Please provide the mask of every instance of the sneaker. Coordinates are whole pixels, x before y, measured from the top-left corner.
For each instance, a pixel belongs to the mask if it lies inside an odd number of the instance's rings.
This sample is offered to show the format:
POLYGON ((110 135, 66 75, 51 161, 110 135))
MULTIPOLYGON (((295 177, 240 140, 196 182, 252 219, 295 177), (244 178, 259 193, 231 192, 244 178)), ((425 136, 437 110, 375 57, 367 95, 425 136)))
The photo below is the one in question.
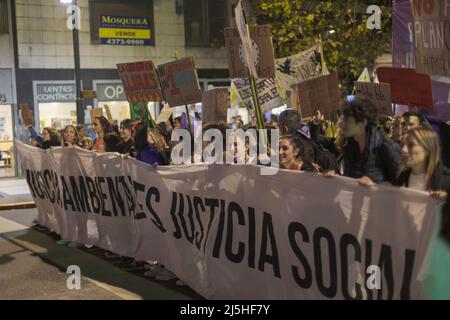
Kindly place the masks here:
POLYGON ((179 278, 176 282, 176 285, 182 287, 187 286, 187 284, 181 280, 179 278))
POLYGON ((155 278, 157 275, 161 273, 164 269, 161 265, 155 265, 155 266, 151 268, 147 271, 144 274, 145 277, 155 278))
POLYGON ((167 269, 163 267, 163 269, 155 276, 155 280, 162 281, 168 281, 178 278, 172 272, 167 269))

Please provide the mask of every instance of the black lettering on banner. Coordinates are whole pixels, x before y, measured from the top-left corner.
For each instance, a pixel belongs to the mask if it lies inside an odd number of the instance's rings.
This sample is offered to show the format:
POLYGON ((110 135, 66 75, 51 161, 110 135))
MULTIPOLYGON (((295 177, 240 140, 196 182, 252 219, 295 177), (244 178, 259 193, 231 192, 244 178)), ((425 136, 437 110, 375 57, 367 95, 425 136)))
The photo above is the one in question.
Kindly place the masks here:
POLYGON ((83 212, 91 212, 90 206, 89 204, 87 191, 86 186, 84 179, 84 176, 80 176, 78 177, 79 185, 78 187, 76 180, 74 176, 70 176, 69 178, 74 196, 76 205, 78 211, 83 212))
POLYGON ((136 181, 133 181, 133 184, 136 195, 136 204, 135 215, 134 219, 142 219, 147 218, 143 209, 143 205, 138 202, 138 195, 137 197, 138 191, 144 192, 145 190, 145 185, 142 184, 136 181))
POLYGON ((175 228, 175 230, 173 233, 174 238, 179 239, 181 238, 181 231, 180 227, 178 223, 178 220, 176 216, 177 204, 177 194, 176 192, 172 192, 172 202, 170 214, 172 218, 173 224, 175 228))
POLYGON ((125 193, 127 201, 128 215, 132 215, 134 211, 135 207, 135 199, 133 194, 130 189, 124 176, 119 176, 119 182, 121 183, 125 193))
POLYGON ((36 194, 32 180, 33 180, 32 173, 28 168, 26 171, 26 180, 29 187, 31 191, 33 198, 36 198, 36 194))
POLYGON ((97 184, 97 189, 100 196, 102 213, 102 216, 112 216, 111 211, 107 210, 106 207, 106 202, 108 199, 107 195, 103 192, 102 185, 100 184, 105 183, 105 178, 103 177, 98 177, 96 178, 97 184))
POLYGON ((41 187, 38 180, 37 171, 33 172, 32 179, 35 188, 36 194, 37 194, 39 198, 44 199, 45 197, 41 187))
POLYGON ((345 234, 341 237, 340 242, 341 264, 342 290, 345 299, 358 300, 362 300, 362 292, 360 283, 355 283, 356 296, 354 298, 349 291, 349 274, 348 265, 349 267, 348 254, 347 250, 349 245, 353 246, 355 254, 355 261, 361 262, 361 248, 357 239, 353 235, 349 234, 345 234))
POLYGON ((97 196, 95 184, 94 180, 91 177, 87 176, 85 178, 89 194, 90 200, 91 205, 93 210, 96 214, 100 213, 101 207, 101 203, 99 197, 97 196))
POLYGON ((43 176, 41 171, 37 171, 37 181, 41 191, 42 191, 43 194, 45 199, 49 199, 48 189, 47 189, 45 185, 43 176))
POLYGON ((203 240, 204 236, 204 230, 203 225, 201 221, 199 206, 201 207, 201 210, 203 214, 205 211, 205 207, 201 198, 196 196, 194 196, 193 201, 194 205, 195 215, 197 222, 200 228, 200 232, 196 232, 195 235, 195 244, 198 249, 202 248, 201 247, 201 244, 203 240))
POLYGON ((239 263, 243 260, 245 252, 245 244, 239 240, 238 244, 238 249, 236 253, 233 253, 233 215, 234 211, 237 215, 239 225, 245 225, 244 216, 242 209, 236 202, 231 202, 228 206, 228 211, 227 228, 225 246, 225 254, 229 260, 235 263, 239 263))
POLYGON ((122 216, 126 216, 125 212, 124 201, 118 187, 118 177, 115 177, 115 180, 113 181, 112 177, 108 177, 106 178, 109 192, 111 199, 114 217, 118 215, 117 209, 117 205, 120 208, 122 216))
POLYGON ((410 298, 410 287, 411 283, 414 264, 415 254, 415 250, 407 249, 405 251, 405 262, 402 285, 400 293, 400 299, 403 300, 409 300, 410 298))
MULTIPOLYGON (((379 261, 378 265, 380 269, 385 276, 387 284, 387 291, 388 289, 387 300, 393 300, 394 288, 393 268, 392 261, 392 251, 390 246, 382 244, 380 254, 379 261)), ((378 290, 378 300, 384 299, 382 297, 383 290, 386 286, 382 284, 380 290, 378 290)))
POLYGON ((220 258, 220 252, 222 241, 224 225, 225 207, 225 202, 224 200, 220 200, 220 217, 217 231, 213 249, 213 254, 212 256, 216 258, 220 258))
MULTIPOLYGON (((368 239, 366 239, 365 242, 365 258, 366 256, 365 263, 365 271, 371 264, 372 266, 372 241, 368 239)), ((367 295, 367 300, 373 300, 373 290, 375 289, 369 290, 366 285, 365 287, 367 295)), ((365 272, 365 282, 366 284, 369 277, 370 277, 370 273, 365 272)))
POLYGON ((44 183, 42 177, 40 170, 35 172, 36 182, 36 190, 38 191, 38 195, 41 199, 45 199, 46 198, 45 193, 44 183))
POLYGON ((61 180, 63 189, 63 195, 64 209, 67 210, 69 204, 72 208, 71 211, 76 211, 76 208, 73 200, 66 182, 64 176, 61 176, 61 180))
POLYGON ((51 203, 55 203, 55 192, 53 188, 52 189, 50 193, 50 188, 52 187, 52 183, 53 177, 52 173, 50 170, 46 169, 43 173, 44 183, 45 187, 48 191, 49 200, 51 203))
POLYGON ((258 267, 258 270, 264 272, 264 267, 265 263, 269 263, 273 266, 274 276, 280 278, 281 278, 278 253, 273 227, 272 218, 271 214, 264 212, 263 215, 262 230, 262 234, 261 249, 258 267), (272 255, 267 254, 268 242, 269 240, 272 255))
POLYGON ((337 268, 336 245, 333 236, 329 230, 322 227, 318 227, 314 232, 313 236, 314 258, 316 278, 317 285, 321 293, 328 298, 332 298, 336 295, 337 291, 337 268), (330 284, 327 288, 324 283, 323 268, 321 253, 321 242, 320 244, 322 238, 326 239, 328 250, 330 277, 330 284))
POLYGON ((215 209, 219 206, 219 202, 218 199, 212 199, 206 198, 205 201, 205 206, 209 207, 210 217, 208 224, 205 241, 203 247, 203 252, 205 252, 207 242, 209 238, 209 234, 212 223, 215 216, 215 209))
MULTIPOLYGON (((194 237, 194 225, 193 216, 192 203, 189 196, 185 195, 188 200, 189 211, 188 216, 191 228, 191 234, 189 234, 186 221, 184 215, 184 210, 179 210, 179 215, 182 228, 186 238, 190 243, 193 243, 194 237)), ((179 193, 180 201, 180 208, 183 207, 184 209, 184 205, 185 204, 181 205, 182 201, 184 204, 184 198, 183 194, 179 193)))
POLYGON ((63 208, 63 205, 61 197, 61 191, 59 185, 59 177, 56 172, 53 172, 54 189, 56 190, 57 199, 56 201, 58 205, 62 208, 63 208))
POLYGON ((294 279, 297 284, 301 287, 307 289, 311 287, 313 278, 312 277, 312 271, 307 259, 301 250, 299 245, 297 243, 295 237, 297 232, 301 234, 303 243, 309 243, 309 236, 307 231, 303 224, 297 222, 293 222, 289 224, 288 231, 288 236, 291 248, 301 264, 302 264, 304 271, 304 275, 303 279, 300 275, 299 268, 293 265, 291 268, 294 279))
POLYGON ((154 202, 159 203, 160 201, 160 194, 159 190, 155 187, 151 187, 148 191, 146 197, 146 205, 148 209, 153 217, 151 220, 156 227, 162 232, 165 233, 166 231, 161 220, 154 209, 153 210, 152 201, 152 196, 156 197, 154 202))
POLYGON ((248 265, 249 267, 254 269, 255 267, 255 259, 256 235, 255 214, 255 209, 251 207, 248 207, 248 230, 249 234, 248 241, 248 265))

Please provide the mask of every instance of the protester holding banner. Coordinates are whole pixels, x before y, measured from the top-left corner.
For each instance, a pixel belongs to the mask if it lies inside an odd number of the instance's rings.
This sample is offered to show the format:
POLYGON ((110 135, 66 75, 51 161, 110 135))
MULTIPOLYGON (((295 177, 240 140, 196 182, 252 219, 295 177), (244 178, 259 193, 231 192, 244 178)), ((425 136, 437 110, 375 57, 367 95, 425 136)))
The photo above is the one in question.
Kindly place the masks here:
POLYGON ((91 150, 95 152, 97 152, 102 153, 106 151, 105 139, 105 135, 112 132, 111 124, 109 122, 104 116, 98 116, 93 119, 92 126, 93 130, 97 136, 94 142, 91 150))
POLYGON ((402 168, 397 179, 394 181, 394 185, 403 186, 422 191, 444 191, 450 188, 450 170, 444 167, 440 159, 440 154, 439 139, 435 132, 431 129, 421 127, 417 127, 408 131, 405 137, 402 152, 403 157, 402 168))
POLYGON ((280 137, 279 150, 279 158, 280 168, 289 170, 300 171, 302 168, 304 162, 301 157, 301 154, 304 154, 303 150, 299 150, 304 146, 300 142, 298 137, 291 135, 285 135, 280 137))
POLYGON ((67 125, 64 129, 62 133, 62 143, 61 145, 65 147, 73 147, 77 146, 78 147, 80 143, 79 142, 78 131, 77 131, 75 126, 71 125, 67 125))
POLYGON ((31 135, 31 138, 37 141, 37 145, 41 148, 45 150, 51 147, 61 146, 60 145, 60 140, 59 135, 55 129, 50 127, 45 127, 42 132, 42 136, 37 133, 35 129, 31 126, 29 126, 29 130, 31 135))
POLYGON ((336 166, 336 158, 332 153, 322 148, 315 142, 311 138, 308 126, 301 123, 301 117, 297 110, 288 109, 279 114, 278 122, 280 131, 282 135, 289 134, 296 135, 303 147, 304 152, 301 156, 304 161, 305 170, 315 171, 318 169, 323 172, 324 171, 335 170, 336 166), (312 164, 310 168, 308 164, 312 164))
POLYGON ((169 160, 166 153, 166 145, 163 138, 160 133, 158 129, 154 129, 148 128, 145 124, 141 124, 136 133, 134 145, 136 150, 136 159, 148 163, 152 165, 169 165, 169 160))
POLYGON ((120 122, 120 137, 121 139, 117 146, 117 152, 121 153, 122 154, 132 155, 133 153, 132 127, 133 123, 132 123, 131 119, 126 119, 120 122))
POLYGON ((374 105, 368 100, 359 99, 353 102, 347 102, 344 110, 343 133, 346 140, 343 152, 343 166, 344 175, 350 177, 357 179, 361 184, 368 185, 385 181, 392 181, 396 178, 401 158, 401 151, 399 146, 377 129, 378 113, 374 105))

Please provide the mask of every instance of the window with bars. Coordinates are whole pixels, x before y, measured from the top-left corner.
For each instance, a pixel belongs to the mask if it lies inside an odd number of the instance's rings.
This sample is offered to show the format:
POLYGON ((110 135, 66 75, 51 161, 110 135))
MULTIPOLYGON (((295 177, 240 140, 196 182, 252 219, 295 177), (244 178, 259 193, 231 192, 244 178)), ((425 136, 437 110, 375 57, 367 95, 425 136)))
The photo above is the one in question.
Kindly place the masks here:
POLYGON ((225 23, 225 0, 184 0, 185 39, 186 46, 224 46, 224 37, 223 30, 225 23))
POLYGON ((0 0, 0 34, 5 34, 9 33, 9 28, 8 11, 8 7, 7 0, 0 0))

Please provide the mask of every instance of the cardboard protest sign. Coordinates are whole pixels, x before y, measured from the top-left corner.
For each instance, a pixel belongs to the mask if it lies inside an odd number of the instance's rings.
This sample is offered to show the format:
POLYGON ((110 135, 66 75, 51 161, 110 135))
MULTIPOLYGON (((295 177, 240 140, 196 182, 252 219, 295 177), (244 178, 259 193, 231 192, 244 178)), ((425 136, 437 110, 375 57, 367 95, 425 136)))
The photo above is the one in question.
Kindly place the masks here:
POLYGON ((392 102, 428 109, 433 109, 433 102, 431 82, 429 75, 416 73, 414 69, 383 67, 377 68, 377 75, 380 82, 389 83, 390 86, 392 102))
MULTIPOLYGON (((272 41, 272 34, 270 26, 254 26, 250 28, 250 36, 252 45, 254 61, 258 78, 275 78, 274 55, 272 41)), ((244 48, 237 28, 224 28, 225 42, 227 53, 230 78, 248 78, 250 75, 246 62, 244 54, 244 48)))
POLYGON ((91 109, 90 112, 91 121, 93 121, 96 117, 100 117, 103 116, 103 108, 93 108, 95 109, 91 109))
POLYGON ((355 82, 355 94, 357 98, 362 99, 366 99, 372 102, 378 110, 381 115, 393 115, 391 96, 390 85, 387 83, 381 83, 359 82, 355 82))
POLYGON ((143 61, 141 62, 135 62, 131 63, 117 64, 119 75, 122 81, 128 102, 138 102, 161 101, 163 98, 155 67, 152 61, 143 61))
MULTIPOLYGON (((270 78, 268 79, 257 79, 256 82, 258 97, 261 109, 264 112, 280 106, 281 102, 280 97, 277 90, 275 80, 270 78)), ((248 79, 233 79, 232 81, 234 85, 238 92, 241 101, 240 105, 250 110, 254 109, 252 97, 252 93, 248 79)))
POLYGON ((275 65, 276 79, 279 96, 283 99, 286 99, 286 91, 290 90, 292 85, 317 76, 322 75, 322 69, 320 49, 320 45, 316 45, 309 49, 291 56, 286 57, 275 60, 275 65))
POLYGON ((20 109, 23 122, 26 126, 31 126, 33 122, 33 115, 31 110, 28 105, 29 104, 20 104, 20 109))
POLYGON ((202 104, 202 119, 203 123, 211 122, 216 121, 227 121, 227 111, 229 103, 229 95, 228 88, 213 88, 215 89, 208 90, 203 93, 202 104))
POLYGON ((112 124, 114 120, 113 119, 110 109, 109 105, 105 104, 104 107, 105 111, 108 121, 112 124))
POLYGON ((325 115, 330 115, 340 108, 340 94, 338 80, 336 72, 328 75, 324 75, 301 82, 292 86, 293 91, 291 101, 293 108, 301 111, 302 117, 311 117, 315 115, 318 110, 325 115), (297 105, 294 105, 293 102, 297 102, 297 105))
POLYGON ((163 123, 169 120, 174 110, 174 108, 169 107, 171 106, 166 105, 161 111, 157 118, 156 123, 163 123))
POLYGON ((235 9, 235 18, 237 29, 242 42, 242 50, 244 61, 243 61, 245 65, 249 70, 250 75, 255 78, 259 78, 255 67, 256 64, 255 61, 255 57, 253 51, 252 41, 250 37, 249 30, 244 14, 244 10, 242 6, 242 2, 239 1, 235 9))
POLYGON ((411 5, 414 22, 413 26, 415 49, 415 61, 416 71, 430 75, 449 77, 450 73, 450 5, 448 0, 440 0, 418 1, 411 1, 411 5))
POLYGON ((164 97, 167 103, 172 107, 196 103, 202 101, 202 96, 198 80, 193 57, 189 57, 180 60, 176 60, 162 65, 159 65, 157 71, 164 97))

